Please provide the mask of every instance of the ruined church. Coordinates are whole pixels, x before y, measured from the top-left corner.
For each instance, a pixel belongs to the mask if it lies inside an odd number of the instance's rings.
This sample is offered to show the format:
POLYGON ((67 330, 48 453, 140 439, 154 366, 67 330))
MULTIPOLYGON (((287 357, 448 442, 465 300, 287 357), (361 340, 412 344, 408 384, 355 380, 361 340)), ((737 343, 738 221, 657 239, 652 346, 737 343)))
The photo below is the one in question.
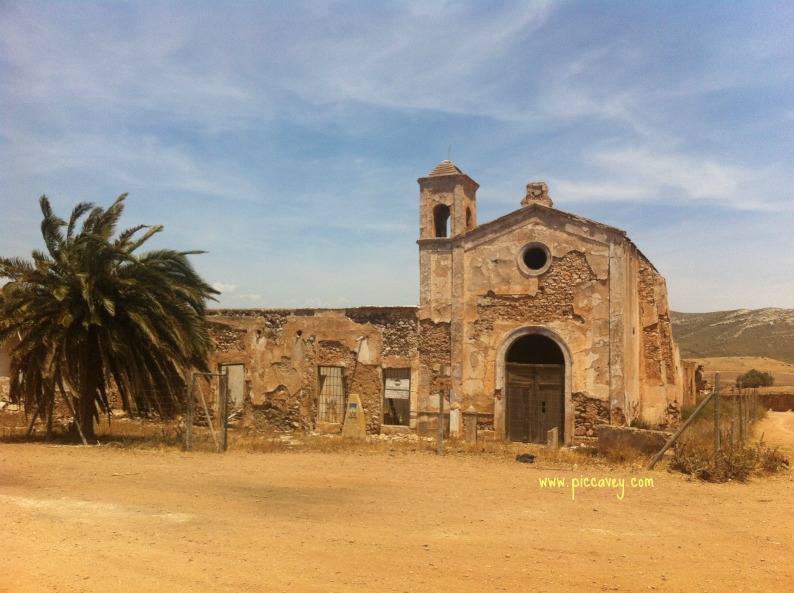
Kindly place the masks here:
POLYGON ((553 429, 561 444, 593 436, 596 424, 631 425, 639 420, 664 429, 677 422, 681 405, 693 397, 691 370, 683 366, 673 339, 664 278, 623 231, 555 208, 545 183, 529 183, 519 209, 488 223, 477 224, 476 182, 447 159, 419 181, 419 261, 420 291, 418 307, 362 307, 343 309, 276 309, 214 310, 209 313, 216 345, 210 361, 213 368, 228 374, 230 399, 248 427, 340 432, 350 394, 360 397, 368 433, 410 431, 431 435, 437 428, 440 406, 448 433, 458 437, 471 422, 481 438, 544 443, 553 429))

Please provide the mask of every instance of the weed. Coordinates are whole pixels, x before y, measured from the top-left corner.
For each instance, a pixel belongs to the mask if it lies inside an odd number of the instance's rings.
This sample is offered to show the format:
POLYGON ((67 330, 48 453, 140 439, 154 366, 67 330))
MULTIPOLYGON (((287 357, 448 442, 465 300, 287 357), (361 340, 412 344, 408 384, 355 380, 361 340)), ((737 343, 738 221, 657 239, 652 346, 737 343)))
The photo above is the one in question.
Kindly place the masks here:
POLYGON ((683 436, 677 445, 670 466, 671 470, 678 471, 708 482, 746 481, 752 476, 759 473, 774 473, 786 468, 790 465, 777 448, 770 448, 763 443, 763 439, 753 445, 743 442, 732 442, 727 434, 722 435, 720 453, 715 453, 712 428, 707 424, 701 423, 691 428, 691 432, 683 436))

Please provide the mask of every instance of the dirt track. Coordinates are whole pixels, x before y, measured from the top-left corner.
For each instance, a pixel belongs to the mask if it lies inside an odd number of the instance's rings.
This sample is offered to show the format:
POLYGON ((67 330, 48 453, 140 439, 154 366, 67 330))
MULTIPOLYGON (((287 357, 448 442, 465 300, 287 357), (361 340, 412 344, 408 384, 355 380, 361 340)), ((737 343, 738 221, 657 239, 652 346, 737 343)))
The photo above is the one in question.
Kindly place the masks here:
MULTIPOLYGON (((511 459, 457 454, 439 458, 431 453, 345 453, 209 454, 34 445, 4 444, 0 446, 0 528, 3 534, 1 591, 16 592, 189 592, 274 591, 307 592, 556 591, 783 592, 792 586, 794 482, 791 472, 746 484, 713 485, 689 481, 665 470, 520 464, 511 459), (572 499, 570 480, 587 476, 627 480, 622 501, 619 488, 579 488, 572 499), (541 488, 539 478, 567 479, 566 488, 541 488), (631 488, 630 479, 653 477, 653 487, 631 488)), ((785 443, 790 451, 794 438, 794 413, 775 413, 761 426, 767 442, 785 443)))

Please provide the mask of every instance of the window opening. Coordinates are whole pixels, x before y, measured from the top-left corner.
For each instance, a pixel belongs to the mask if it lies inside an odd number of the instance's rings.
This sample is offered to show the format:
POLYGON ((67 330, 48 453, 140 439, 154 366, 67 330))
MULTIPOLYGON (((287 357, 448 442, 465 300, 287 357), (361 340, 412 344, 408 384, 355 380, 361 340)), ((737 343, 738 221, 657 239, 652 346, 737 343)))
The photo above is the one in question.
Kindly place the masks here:
POLYGON ((440 204, 435 207, 433 211, 435 231, 435 238, 444 238, 449 236, 450 207, 444 204, 440 204))
POLYGON ((383 424, 388 425, 393 425, 408 426, 410 423, 410 369, 384 369, 384 387, 383 424))
POLYGON ((244 405, 245 385, 245 368, 243 364, 222 364, 220 370, 220 374, 228 373, 228 398, 227 411, 231 414, 242 411, 244 405))
POLYGON ((546 272, 552 264, 551 255, 547 246, 538 242, 533 242, 524 246, 519 253, 518 262, 520 268, 525 274, 536 276, 546 272))
POLYGON ((534 247, 525 251, 523 256, 523 260, 525 264, 529 269, 537 271, 543 268, 547 261, 547 256, 544 250, 538 247, 534 247))
POLYGON ((344 420, 345 400, 345 393, 342 367, 327 367, 321 366, 319 369, 319 391, 318 414, 318 421, 340 423, 344 420))

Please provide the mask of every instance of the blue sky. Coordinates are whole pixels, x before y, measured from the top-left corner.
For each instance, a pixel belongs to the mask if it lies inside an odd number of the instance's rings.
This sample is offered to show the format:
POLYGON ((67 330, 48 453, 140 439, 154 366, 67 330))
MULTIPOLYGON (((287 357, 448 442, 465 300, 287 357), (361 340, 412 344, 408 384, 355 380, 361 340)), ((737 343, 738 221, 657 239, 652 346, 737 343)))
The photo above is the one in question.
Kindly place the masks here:
POLYGON ((46 194, 63 217, 83 199, 107 206, 121 193, 129 192, 123 226, 163 223, 166 230, 147 245, 209 251, 192 259, 204 277, 223 291, 215 307, 340 307, 362 305, 415 305, 418 301, 418 179, 448 157, 478 183, 478 223, 486 222, 518 208, 528 181, 545 180, 557 208, 624 229, 666 278, 672 309, 692 312, 794 305, 794 5, 790 2, 424 2, 113 2, 0 2, 0 255, 25 256, 40 246, 38 196, 46 194))

